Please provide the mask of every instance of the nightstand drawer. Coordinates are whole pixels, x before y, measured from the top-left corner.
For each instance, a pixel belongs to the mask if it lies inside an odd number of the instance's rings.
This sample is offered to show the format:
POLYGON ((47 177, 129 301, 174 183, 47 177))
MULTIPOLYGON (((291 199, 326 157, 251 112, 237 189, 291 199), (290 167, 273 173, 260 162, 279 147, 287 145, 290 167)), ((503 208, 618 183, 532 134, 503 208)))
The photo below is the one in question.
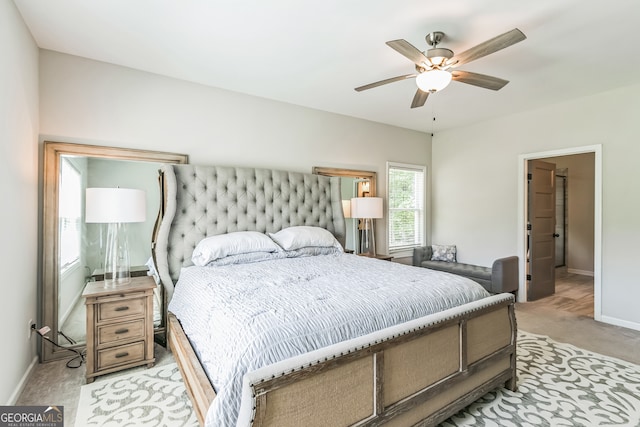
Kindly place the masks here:
POLYGON ((106 369, 110 367, 132 362, 144 360, 145 356, 144 349, 144 341, 134 343, 98 351, 97 364, 97 369, 99 370, 106 369))
POLYGON ((141 298, 136 298, 134 299, 124 299, 121 301, 117 301, 100 303, 98 307, 98 322, 132 316, 139 315, 143 315, 145 312, 145 299, 141 298))
POLYGON ((124 341, 140 339, 144 339, 145 335, 145 319, 135 320, 135 321, 106 325, 98 327, 98 345, 100 346, 106 344, 124 341))

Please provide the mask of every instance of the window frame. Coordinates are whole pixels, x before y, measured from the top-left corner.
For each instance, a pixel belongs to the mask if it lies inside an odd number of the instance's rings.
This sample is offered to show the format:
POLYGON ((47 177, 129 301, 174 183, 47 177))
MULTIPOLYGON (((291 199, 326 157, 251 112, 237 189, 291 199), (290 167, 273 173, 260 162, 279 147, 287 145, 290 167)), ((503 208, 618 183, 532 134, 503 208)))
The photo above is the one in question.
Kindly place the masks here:
MULTIPOLYGON (((59 253, 58 266, 61 276, 69 272, 81 263, 82 250, 82 246, 83 202, 83 192, 82 173, 69 159, 61 158, 60 170, 59 197, 59 204, 61 204, 60 198, 63 192, 62 180, 63 170, 66 166, 73 174, 73 178, 78 181, 75 182, 81 191, 77 192, 77 196, 81 199, 78 202, 78 216, 72 218, 59 215, 58 219, 59 235, 59 253), (63 222, 63 218, 71 218, 70 224, 74 225, 77 232, 77 252, 73 258, 69 257, 68 261, 64 263, 62 246, 64 243, 63 234, 61 229, 63 222)), ((59 208, 58 213, 63 213, 59 208)))
POLYGON ((427 165, 412 164, 388 161, 386 164, 386 188, 387 204, 386 208, 387 228, 387 246, 389 254, 392 254, 397 257, 401 257, 412 256, 414 248, 426 245, 427 233, 427 165), (407 170, 417 172, 421 172, 423 180, 422 185, 422 205, 421 209, 417 209, 420 213, 421 228, 420 239, 419 243, 394 247, 391 246, 391 194, 390 177, 392 169, 407 170))

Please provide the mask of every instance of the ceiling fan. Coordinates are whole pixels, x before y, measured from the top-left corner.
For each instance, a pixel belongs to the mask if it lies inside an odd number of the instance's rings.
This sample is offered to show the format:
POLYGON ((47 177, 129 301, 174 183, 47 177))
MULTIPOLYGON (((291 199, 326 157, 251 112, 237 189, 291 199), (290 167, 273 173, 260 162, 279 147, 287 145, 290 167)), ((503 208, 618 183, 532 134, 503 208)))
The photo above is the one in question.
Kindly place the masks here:
POLYGON ((411 78, 416 78, 417 89, 410 108, 422 107, 430 94, 445 88, 452 80, 492 90, 499 90, 509 82, 503 79, 486 75, 455 69, 459 66, 491 54, 526 39, 526 37, 519 29, 515 28, 456 55, 449 49, 436 47, 444 39, 445 33, 438 31, 429 33, 425 38, 428 45, 433 46, 423 53, 404 39, 389 41, 386 44, 413 62, 417 73, 404 75, 390 78, 355 88, 359 92, 386 84, 411 78))

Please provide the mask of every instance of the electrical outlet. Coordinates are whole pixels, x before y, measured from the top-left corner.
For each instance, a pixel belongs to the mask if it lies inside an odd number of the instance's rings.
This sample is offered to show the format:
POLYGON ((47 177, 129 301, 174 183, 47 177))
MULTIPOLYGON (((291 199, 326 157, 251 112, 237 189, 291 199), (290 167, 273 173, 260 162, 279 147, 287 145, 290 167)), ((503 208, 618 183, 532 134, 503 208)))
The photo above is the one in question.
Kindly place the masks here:
POLYGON ((27 339, 29 340, 31 337, 34 330, 34 326, 33 319, 29 319, 28 324, 28 332, 27 339))

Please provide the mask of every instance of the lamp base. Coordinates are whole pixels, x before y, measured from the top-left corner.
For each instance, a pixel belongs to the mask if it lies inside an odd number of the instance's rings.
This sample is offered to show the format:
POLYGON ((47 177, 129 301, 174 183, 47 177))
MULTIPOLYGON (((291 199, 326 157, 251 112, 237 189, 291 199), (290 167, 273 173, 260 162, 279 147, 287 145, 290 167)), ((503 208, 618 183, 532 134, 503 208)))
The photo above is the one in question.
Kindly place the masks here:
POLYGON ((110 223, 108 226, 106 251, 105 252, 105 270, 104 279, 105 287, 110 288, 128 284, 131 280, 129 251, 126 227, 126 223, 110 223))
POLYGON ((360 254, 372 257, 376 256, 375 238, 373 226, 373 219, 369 218, 364 218, 364 225, 361 236, 360 254))

